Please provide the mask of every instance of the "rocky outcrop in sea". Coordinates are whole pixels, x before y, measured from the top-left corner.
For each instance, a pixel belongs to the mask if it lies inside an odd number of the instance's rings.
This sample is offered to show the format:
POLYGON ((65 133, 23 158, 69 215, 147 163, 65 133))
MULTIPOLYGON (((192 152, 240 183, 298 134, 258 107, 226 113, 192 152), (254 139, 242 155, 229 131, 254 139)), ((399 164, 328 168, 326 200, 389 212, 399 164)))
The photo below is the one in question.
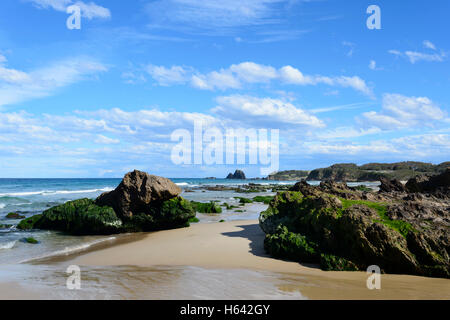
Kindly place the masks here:
POLYGON ((86 199, 75 200, 49 209, 40 214, 21 221, 17 227, 22 230, 33 229, 55 230, 77 235, 98 235, 130 232, 151 231, 189 226, 189 220, 195 217, 195 212, 190 202, 179 196, 181 189, 170 180, 136 170, 126 174, 119 186, 113 191, 100 195, 96 200, 86 199))
POLYGON ((233 173, 235 174, 229 173, 228 176, 227 175, 226 179, 236 179, 245 180, 246 178, 245 174, 244 172, 240 170, 237 170, 233 173))
POLYGON ((348 187, 345 183, 323 182, 317 188, 303 181, 298 183, 289 191, 278 193, 271 202, 268 209, 260 214, 260 226, 266 234, 265 248, 268 253, 275 257, 306 263, 317 263, 325 270, 366 270, 369 265, 378 265, 384 272, 450 278, 450 168, 437 176, 412 178, 404 185, 398 181, 382 179, 379 192, 370 192, 348 187))

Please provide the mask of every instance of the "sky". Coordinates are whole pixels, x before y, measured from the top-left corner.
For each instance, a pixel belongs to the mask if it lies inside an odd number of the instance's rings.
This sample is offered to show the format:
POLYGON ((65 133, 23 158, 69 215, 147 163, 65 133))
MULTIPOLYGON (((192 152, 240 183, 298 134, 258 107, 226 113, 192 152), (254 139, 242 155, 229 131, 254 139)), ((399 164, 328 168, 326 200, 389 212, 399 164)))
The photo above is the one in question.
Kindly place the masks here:
POLYGON ((396 0, 205 0, 201 1, 189 0, 2 0, 0 4, 0 177, 9 178, 36 177, 120 177, 129 170, 138 169, 169 177, 222 177, 239 167, 252 177, 261 176, 260 166, 247 164, 174 164, 171 157, 176 142, 170 139, 173 132, 180 129, 193 131, 194 122, 202 121, 204 128, 218 128, 224 133, 231 128, 279 130, 279 170, 302 169, 309 170, 337 163, 393 162, 411 160, 438 163, 450 160, 450 75, 449 0, 396 0), (69 29, 67 7, 77 5, 81 11, 81 29, 69 29), (369 5, 377 5, 380 9, 381 29, 368 29, 369 5))

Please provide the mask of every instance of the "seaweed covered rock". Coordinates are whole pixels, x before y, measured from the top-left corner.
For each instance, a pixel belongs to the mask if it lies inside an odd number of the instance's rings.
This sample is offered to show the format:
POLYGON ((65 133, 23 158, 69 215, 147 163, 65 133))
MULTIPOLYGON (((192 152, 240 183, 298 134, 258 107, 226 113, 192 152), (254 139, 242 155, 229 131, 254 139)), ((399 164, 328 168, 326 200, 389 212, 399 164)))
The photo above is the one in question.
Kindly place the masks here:
POLYGON ((181 189, 169 179, 149 174, 141 171, 136 170, 126 174, 118 187, 114 190, 110 192, 104 193, 97 198, 96 203, 101 206, 111 206, 120 218, 127 217, 131 217, 135 214, 150 212, 155 207, 160 207, 163 202, 176 197, 181 193, 181 189))
POLYGON ((265 250, 275 257, 306 263, 317 263, 325 270, 366 270, 369 265, 379 265, 384 272, 410 274, 450 278, 450 236, 448 232, 450 215, 449 204, 444 201, 438 204, 426 203, 420 204, 398 198, 390 204, 385 202, 365 200, 363 195, 358 199, 358 193, 352 193, 342 186, 336 189, 336 185, 323 185, 314 187, 302 182, 291 188, 296 191, 278 193, 270 203, 269 208, 260 215, 260 226, 266 234, 265 243, 265 250), (342 191, 351 196, 341 198, 342 191), (325 192, 326 190, 335 194, 325 192))
POLYGON ((121 232, 122 222, 116 215, 114 211, 111 207, 101 206, 96 205, 92 199, 78 199, 80 200, 70 201, 64 204, 46 210, 41 215, 37 215, 21 221, 17 227, 19 229, 40 229, 62 231, 70 234, 79 235, 110 234, 121 232))
POLYGON ((208 214, 217 214, 222 213, 222 208, 217 203, 212 201, 208 203, 204 203, 193 201, 191 201, 191 204, 193 208, 196 212, 208 214))
POLYGON ((81 199, 69 202, 49 209, 40 214, 21 221, 17 228, 23 230, 36 229, 55 230, 77 235, 92 235, 111 234, 123 232, 129 232, 152 231, 190 226, 188 221, 195 217, 195 211, 189 201, 177 195, 182 191, 169 179, 154 176, 138 171, 127 173, 119 186, 114 191, 103 194, 95 200, 87 199, 81 199))
POLYGON ((176 197, 153 206, 146 211, 134 214, 130 217, 123 217, 124 225, 123 230, 129 232, 152 231, 185 227, 189 226, 189 220, 194 219, 196 214, 191 202, 181 197, 176 197))
POLYGON ((5 218, 8 219, 23 219, 26 217, 24 216, 19 213, 15 212, 10 212, 12 213, 8 213, 5 218))

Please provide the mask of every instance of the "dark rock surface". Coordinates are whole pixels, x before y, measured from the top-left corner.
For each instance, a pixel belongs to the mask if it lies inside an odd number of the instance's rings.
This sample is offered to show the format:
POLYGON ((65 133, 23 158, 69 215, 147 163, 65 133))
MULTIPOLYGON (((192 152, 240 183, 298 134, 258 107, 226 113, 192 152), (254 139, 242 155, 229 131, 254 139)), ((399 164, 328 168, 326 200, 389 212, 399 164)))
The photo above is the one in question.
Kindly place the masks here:
POLYGON ((381 184, 379 188, 380 188, 380 192, 392 192, 396 191, 399 192, 403 192, 406 190, 405 187, 399 180, 395 179, 389 180, 385 178, 381 177, 380 180, 381 184))

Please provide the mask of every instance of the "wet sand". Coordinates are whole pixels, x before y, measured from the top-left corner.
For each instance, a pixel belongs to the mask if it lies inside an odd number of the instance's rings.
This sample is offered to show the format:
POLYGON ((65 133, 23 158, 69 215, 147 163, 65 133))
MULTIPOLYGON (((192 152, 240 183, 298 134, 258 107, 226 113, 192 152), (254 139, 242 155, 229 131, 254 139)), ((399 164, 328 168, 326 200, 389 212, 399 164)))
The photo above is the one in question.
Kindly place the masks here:
POLYGON ((237 221, 218 223, 193 224, 190 228, 162 231, 148 234, 137 241, 119 244, 106 248, 85 253, 64 261, 68 265, 73 264, 83 266, 134 266, 141 267, 164 266, 191 266, 212 269, 241 269, 267 271, 279 273, 287 280, 291 277, 303 276, 303 281, 289 281, 281 289, 288 292, 300 291, 302 295, 310 299, 450 299, 450 280, 401 275, 381 275, 381 290, 369 290, 366 286, 367 274, 363 272, 325 272, 314 266, 306 266, 298 263, 274 259, 265 254, 263 246, 264 235, 256 220, 251 221, 237 221))

